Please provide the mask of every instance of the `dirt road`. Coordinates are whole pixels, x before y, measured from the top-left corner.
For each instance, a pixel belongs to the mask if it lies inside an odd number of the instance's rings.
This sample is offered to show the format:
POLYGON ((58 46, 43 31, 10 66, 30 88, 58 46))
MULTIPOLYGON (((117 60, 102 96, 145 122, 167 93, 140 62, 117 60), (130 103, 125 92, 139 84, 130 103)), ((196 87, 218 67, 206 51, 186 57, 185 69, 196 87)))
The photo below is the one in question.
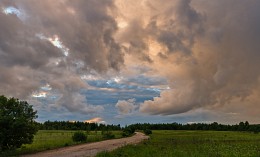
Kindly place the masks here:
POLYGON ((128 144, 136 144, 144 140, 149 138, 149 137, 140 132, 136 132, 136 133, 134 136, 125 138, 109 140, 98 142, 85 144, 67 147, 38 153, 29 155, 25 155, 21 157, 87 157, 94 156, 98 153, 104 151, 110 151, 120 147, 124 146, 128 144))

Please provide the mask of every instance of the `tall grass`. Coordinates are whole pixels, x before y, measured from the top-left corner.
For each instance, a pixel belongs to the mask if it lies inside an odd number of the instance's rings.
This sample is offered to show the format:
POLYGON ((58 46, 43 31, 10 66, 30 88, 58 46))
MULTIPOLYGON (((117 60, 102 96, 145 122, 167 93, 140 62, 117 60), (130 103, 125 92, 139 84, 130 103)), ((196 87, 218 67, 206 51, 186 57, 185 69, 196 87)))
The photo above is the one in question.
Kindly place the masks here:
MULTIPOLYGON (((73 142, 72 138, 73 134, 77 131, 54 130, 39 130, 35 136, 32 144, 30 144, 22 145, 22 147, 14 151, 0 152, 0 157, 5 156, 17 156, 23 154, 28 154, 42 151, 47 150, 63 147, 73 145, 80 144, 76 142, 73 142)), ((101 131, 93 131, 89 132, 85 132, 87 135, 87 143, 92 142, 94 142, 104 140, 101 131)), ((122 136, 122 132, 120 131, 112 131, 112 132, 115 136, 115 138, 121 138, 122 136)))
POLYGON ((103 152, 98 154, 97 157, 161 157, 260 157, 260 134, 256 134, 243 132, 202 131, 153 131, 150 140, 144 142, 138 145, 129 145, 111 152, 103 152))

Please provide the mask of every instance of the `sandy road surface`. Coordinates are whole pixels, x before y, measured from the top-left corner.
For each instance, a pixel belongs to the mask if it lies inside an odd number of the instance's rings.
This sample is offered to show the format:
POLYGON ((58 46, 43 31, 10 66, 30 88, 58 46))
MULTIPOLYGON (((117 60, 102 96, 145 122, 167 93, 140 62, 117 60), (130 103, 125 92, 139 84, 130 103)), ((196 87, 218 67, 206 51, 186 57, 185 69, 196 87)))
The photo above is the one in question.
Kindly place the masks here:
POLYGON ((67 147, 38 153, 29 155, 25 155, 21 157, 85 157, 94 156, 99 152, 106 151, 110 151, 120 147, 124 146, 128 144, 136 144, 144 140, 149 138, 149 137, 140 132, 136 132, 136 133, 134 136, 125 138, 109 140, 98 142, 85 144, 67 147))

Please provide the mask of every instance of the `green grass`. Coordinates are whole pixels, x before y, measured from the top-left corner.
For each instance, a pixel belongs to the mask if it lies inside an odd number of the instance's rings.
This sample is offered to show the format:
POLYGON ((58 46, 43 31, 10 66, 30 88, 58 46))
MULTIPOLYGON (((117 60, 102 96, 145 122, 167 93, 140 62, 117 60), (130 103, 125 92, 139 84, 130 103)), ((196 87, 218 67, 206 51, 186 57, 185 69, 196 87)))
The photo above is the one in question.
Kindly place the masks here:
MULTIPOLYGON (((0 152, 0 157, 5 156, 17 156, 23 154, 28 154, 42 151, 47 150, 73 145, 79 144, 80 143, 73 142, 72 138, 73 134, 77 131, 54 130, 39 130, 35 136, 32 144, 28 144, 24 145, 20 148, 14 151, 0 152)), ((92 131, 88 133, 87 139, 87 143, 92 142, 94 142, 104 140, 101 131, 92 131)), ((121 131, 112 131, 112 132, 115 136, 115 138, 121 138, 121 131)))
POLYGON ((245 132, 239 132, 217 131, 153 131, 153 134, 151 135, 149 140, 137 145, 129 145, 111 152, 103 152, 98 154, 97 157, 161 157, 260 157, 260 134, 256 134, 245 132))

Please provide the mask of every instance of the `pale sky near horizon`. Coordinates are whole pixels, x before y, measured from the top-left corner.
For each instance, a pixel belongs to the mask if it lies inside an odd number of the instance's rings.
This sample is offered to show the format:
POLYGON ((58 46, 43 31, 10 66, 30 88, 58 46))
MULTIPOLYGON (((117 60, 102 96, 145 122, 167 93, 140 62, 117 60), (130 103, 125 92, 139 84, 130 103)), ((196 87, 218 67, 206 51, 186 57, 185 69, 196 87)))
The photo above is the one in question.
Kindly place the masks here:
POLYGON ((214 1, 206 0, 75 0, 22 0, 0 0, 0 94, 28 101, 38 112, 38 121, 43 122, 49 120, 73 120, 80 121, 89 120, 96 122, 112 124, 153 123, 167 123, 176 122, 180 123, 197 122, 209 123, 214 122, 233 124, 248 120, 251 123, 260 123, 260 0, 218 0, 214 1))

